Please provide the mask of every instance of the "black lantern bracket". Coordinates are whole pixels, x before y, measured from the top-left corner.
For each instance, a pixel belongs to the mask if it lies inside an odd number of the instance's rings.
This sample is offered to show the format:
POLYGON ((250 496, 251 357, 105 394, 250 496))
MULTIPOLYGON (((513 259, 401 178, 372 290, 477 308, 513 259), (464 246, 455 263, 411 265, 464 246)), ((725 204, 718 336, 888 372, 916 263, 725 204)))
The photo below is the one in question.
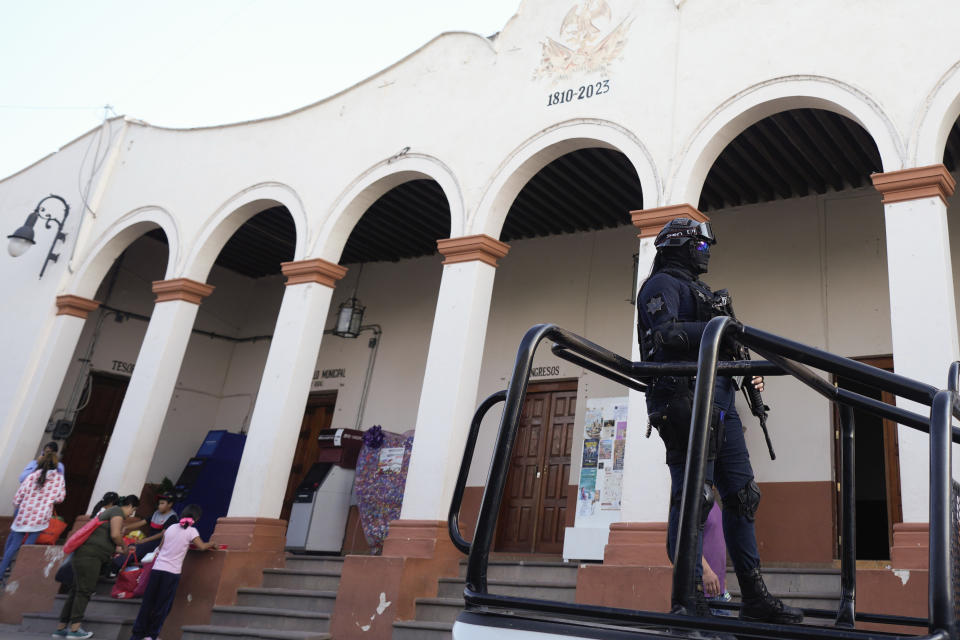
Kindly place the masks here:
POLYGON ((49 229, 56 224, 57 230, 41 269, 39 278, 43 277, 48 262, 57 262, 59 254, 55 252, 58 242, 66 241, 66 234, 62 231, 70 210, 69 204, 60 196, 52 194, 41 199, 33 210, 28 216, 24 224, 8 237, 10 241, 9 253, 14 257, 21 255, 35 243, 34 236, 34 228, 38 220, 43 220, 45 228, 49 229), (60 219, 48 212, 44 205, 50 199, 59 201, 63 206, 63 215, 60 219))

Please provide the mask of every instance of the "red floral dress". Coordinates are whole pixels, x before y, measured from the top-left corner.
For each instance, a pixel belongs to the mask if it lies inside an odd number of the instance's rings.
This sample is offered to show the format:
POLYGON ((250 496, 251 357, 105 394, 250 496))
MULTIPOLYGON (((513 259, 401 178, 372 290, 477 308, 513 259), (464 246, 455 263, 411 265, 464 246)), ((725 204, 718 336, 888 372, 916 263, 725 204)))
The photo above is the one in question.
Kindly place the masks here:
POLYGON ((63 476, 56 470, 47 471, 46 481, 42 487, 37 487, 37 481, 42 470, 37 470, 28 475, 21 484, 15 495, 13 504, 19 508, 15 519, 11 526, 12 531, 25 532, 42 531, 46 529, 53 514, 53 507, 55 503, 61 503, 64 499, 66 494, 63 476))

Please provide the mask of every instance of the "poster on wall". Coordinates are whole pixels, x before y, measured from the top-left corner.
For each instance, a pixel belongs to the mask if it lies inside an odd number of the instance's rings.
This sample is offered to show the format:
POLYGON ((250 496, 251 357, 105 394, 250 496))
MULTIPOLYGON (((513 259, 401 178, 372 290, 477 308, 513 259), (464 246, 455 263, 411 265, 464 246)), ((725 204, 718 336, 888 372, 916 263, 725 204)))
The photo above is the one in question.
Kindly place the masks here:
POLYGON ((596 489, 596 482, 597 470, 595 469, 582 469, 578 491, 578 508, 577 515, 592 515, 595 511, 598 500, 596 489))
POLYGON ((597 467, 598 455, 598 447, 599 441, 596 439, 586 439, 583 446, 582 465, 581 465, 583 469, 594 469, 597 467))
POLYGON ((577 499, 576 526, 601 526, 619 519, 623 486, 624 453, 627 430, 627 397, 591 398, 586 401, 583 449, 577 499))

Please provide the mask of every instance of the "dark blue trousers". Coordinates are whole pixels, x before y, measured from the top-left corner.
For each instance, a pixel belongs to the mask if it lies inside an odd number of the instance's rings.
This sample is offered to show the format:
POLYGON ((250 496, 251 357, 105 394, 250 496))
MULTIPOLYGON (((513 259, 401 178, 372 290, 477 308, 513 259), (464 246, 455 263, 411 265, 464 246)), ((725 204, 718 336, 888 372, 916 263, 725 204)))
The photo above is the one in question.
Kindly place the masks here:
POLYGON ((150 575, 147 587, 132 631, 131 640, 140 640, 147 637, 156 639, 163 624, 173 605, 179 581, 181 575, 162 571, 153 570, 150 575))
MULTIPOLYGON (((723 528, 726 546, 737 572, 747 572, 759 565, 759 560, 754 523, 738 513, 736 508, 739 503, 737 492, 744 488, 754 477, 744 436, 742 424, 735 406, 736 390, 728 379, 719 378, 715 387, 714 406, 722 412, 721 432, 716 458, 712 461, 708 461, 705 472, 706 481, 715 486, 725 507, 722 516, 723 528)), ((668 552, 671 559, 675 557, 677 543, 681 501, 686 463, 668 463, 671 479, 671 501, 668 522, 668 552)))

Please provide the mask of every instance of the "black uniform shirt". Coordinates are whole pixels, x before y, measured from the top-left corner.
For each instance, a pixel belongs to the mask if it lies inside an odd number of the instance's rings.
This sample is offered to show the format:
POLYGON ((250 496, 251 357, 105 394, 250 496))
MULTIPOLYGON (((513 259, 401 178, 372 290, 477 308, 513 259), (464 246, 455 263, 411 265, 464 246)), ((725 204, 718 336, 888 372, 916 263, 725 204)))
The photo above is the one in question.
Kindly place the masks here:
MULTIPOLYGON (((667 344, 651 353, 642 353, 642 359, 648 361, 687 361, 696 360, 703 331, 709 318, 703 310, 709 303, 711 292, 705 284, 695 279, 690 272, 674 268, 659 271, 646 280, 640 289, 637 302, 638 316, 638 333, 642 338, 648 329, 661 334, 667 344), (684 332, 686 348, 680 348, 668 337, 675 331, 684 332)), ((640 343, 645 346, 653 344, 652 336, 640 343)))

